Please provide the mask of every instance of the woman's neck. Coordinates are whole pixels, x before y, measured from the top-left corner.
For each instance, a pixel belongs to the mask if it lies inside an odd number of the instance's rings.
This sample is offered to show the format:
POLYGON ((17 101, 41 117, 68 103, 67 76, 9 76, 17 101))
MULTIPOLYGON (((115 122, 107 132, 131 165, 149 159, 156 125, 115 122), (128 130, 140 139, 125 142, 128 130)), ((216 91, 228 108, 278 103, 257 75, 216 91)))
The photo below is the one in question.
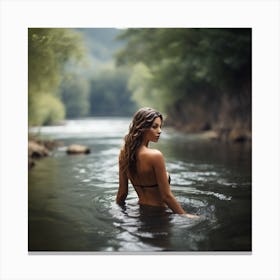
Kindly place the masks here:
POLYGON ((142 147, 144 147, 148 148, 149 142, 149 141, 144 139, 141 144, 142 147))

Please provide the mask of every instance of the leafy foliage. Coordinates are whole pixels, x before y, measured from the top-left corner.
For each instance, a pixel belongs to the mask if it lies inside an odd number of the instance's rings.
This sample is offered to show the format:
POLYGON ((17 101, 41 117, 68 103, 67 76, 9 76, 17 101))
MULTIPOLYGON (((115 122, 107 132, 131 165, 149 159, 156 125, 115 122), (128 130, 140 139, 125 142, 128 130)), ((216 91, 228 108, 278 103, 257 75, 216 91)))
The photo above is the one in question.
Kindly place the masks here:
POLYGON ((207 29, 193 28, 144 28, 140 29, 128 29, 118 37, 122 40, 126 40, 127 44, 117 55, 118 65, 130 65, 135 67, 129 83, 135 99, 141 105, 146 105, 148 101, 151 106, 158 106, 168 114, 172 120, 178 119, 183 122, 202 122, 206 119, 213 123, 224 123, 226 117, 228 122, 235 122, 239 116, 237 111, 242 111, 242 116, 248 120, 251 116, 250 104, 251 100, 251 29, 241 28, 234 29, 228 28, 211 28, 207 29), (231 104, 231 108, 224 112, 226 103, 231 104))
POLYGON ((131 114, 135 111, 135 103, 131 100, 131 96, 130 92, 127 88, 128 77, 128 73, 126 69, 117 69, 108 69, 107 70, 92 78, 91 82, 90 93, 90 115, 100 115, 123 116, 131 114))
POLYGON ((84 51, 81 42, 81 38, 78 33, 76 33, 69 29, 53 28, 29 28, 28 33, 28 105, 29 109, 28 113, 29 121, 29 125, 39 125, 45 123, 50 123, 58 118, 64 116, 64 111, 63 106, 60 101, 59 90, 59 86, 65 72, 65 67, 67 63, 75 60, 77 61, 81 59, 84 51), (55 107, 44 116, 48 119, 43 119, 44 112, 40 113, 38 109, 42 104, 39 104, 43 99, 45 106, 50 107, 51 104, 55 102, 55 107), (50 95, 53 97, 45 97, 45 95, 50 95), (50 116, 49 114, 54 114, 54 117, 50 116), (50 100, 50 104, 46 103, 50 100))
POLYGON ((130 91, 131 89, 132 95, 132 100, 144 107, 148 107, 152 104, 157 104, 157 108, 160 110, 164 109, 162 102, 162 97, 161 99, 163 93, 158 90, 157 88, 153 87, 153 82, 154 76, 149 69, 145 64, 140 62, 134 65, 130 78, 128 82, 128 87, 130 91))
POLYGON ((87 116, 89 112, 89 92, 90 88, 89 82, 87 79, 74 75, 68 75, 63 81, 61 87, 61 92, 62 100, 65 106, 66 110, 66 118, 75 118, 87 116))
POLYGON ((37 98, 36 102, 36 106, 33 113, 36 118, 37 123, 43 125, 50 125, 56 123, 57 123, 63 119, 64 119, 65 113, 65 109, 63 103, 57 98, 51 94, 50 94, 44 93, 46 94, 42 94, 37 98))

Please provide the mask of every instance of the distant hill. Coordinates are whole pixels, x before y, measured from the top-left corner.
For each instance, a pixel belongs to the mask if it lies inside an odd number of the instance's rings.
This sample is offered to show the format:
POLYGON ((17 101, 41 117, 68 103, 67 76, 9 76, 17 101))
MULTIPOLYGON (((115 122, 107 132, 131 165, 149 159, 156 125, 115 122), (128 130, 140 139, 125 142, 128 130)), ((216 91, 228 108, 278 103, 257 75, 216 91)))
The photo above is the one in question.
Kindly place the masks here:
POLYGON ((90 66, 91 71, 98 72, 102 68, 107 65, 113 64, 114 60, 113 56, 116 51, 124 45, 124 43, 115 39, 123 30, 112 28, 76 28, 75 30, 83 34, 89 52, 90 66))

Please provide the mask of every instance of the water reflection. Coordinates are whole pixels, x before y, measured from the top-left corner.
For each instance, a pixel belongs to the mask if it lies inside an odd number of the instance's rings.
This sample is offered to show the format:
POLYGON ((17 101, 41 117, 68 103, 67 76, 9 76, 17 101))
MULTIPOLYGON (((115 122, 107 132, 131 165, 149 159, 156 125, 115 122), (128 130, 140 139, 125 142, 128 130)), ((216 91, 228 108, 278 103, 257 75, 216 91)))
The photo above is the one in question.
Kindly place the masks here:
POLYGON ((120 246, 118 248, 119 251, 127 251, 133 247, 135 251, 165 251, 172 247, 170 242, 171 232, 171 227, 172 213, 160 207, 155 207, 139 205, 135 200, 133 204, 125 205, 121 207, 122 215, 118 215, 118 221, 114 224, 122 231, 117 236, 120 246))

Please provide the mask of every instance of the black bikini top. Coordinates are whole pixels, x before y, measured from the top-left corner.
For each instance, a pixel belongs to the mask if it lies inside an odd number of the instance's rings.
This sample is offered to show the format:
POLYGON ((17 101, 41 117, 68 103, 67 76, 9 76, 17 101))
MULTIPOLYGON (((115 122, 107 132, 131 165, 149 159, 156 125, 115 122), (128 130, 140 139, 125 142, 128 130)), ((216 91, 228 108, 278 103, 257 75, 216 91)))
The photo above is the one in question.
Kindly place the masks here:
MULTIPOLYGON (((135 187, 148 188, 158 187, 158 184, 153 184, 155 185, 142 186, 144 185, 135 185, 135 187)), ((168 175, 168 179, 169 185, 171 183, 171 179, 170 175, 168 175)))

